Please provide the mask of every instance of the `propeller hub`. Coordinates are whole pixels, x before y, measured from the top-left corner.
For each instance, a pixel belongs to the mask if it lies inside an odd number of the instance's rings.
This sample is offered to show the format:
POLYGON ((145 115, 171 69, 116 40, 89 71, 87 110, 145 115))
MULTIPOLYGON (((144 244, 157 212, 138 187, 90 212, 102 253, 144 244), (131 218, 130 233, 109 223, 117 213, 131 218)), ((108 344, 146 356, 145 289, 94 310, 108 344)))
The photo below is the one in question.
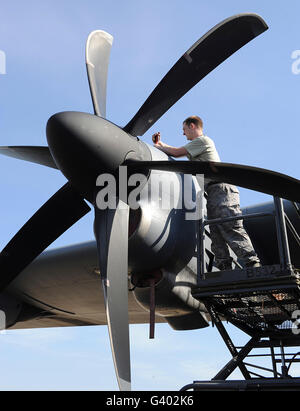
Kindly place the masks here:
POLYGON ((114 124, 100 117, 86 113, 78 112, 62 112, 54 115, 48 120, 46 132, 49 147, 52 155, 58 167, 69 181, 78 190, 88 199, 93 198, 96 180, 99 175, 105 173, 117 173, 119 166, 129 157, 132 159, 141 160, 150 159, 149 148, 135 137, 131 136, 114 124))

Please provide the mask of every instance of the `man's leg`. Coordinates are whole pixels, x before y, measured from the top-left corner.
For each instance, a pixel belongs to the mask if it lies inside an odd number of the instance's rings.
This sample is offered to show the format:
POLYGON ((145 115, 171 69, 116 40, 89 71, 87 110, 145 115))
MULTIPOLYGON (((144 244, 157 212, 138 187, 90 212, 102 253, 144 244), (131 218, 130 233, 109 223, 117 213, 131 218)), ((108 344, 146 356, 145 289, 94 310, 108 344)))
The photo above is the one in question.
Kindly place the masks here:
POLYGON ((229 249, 217 225, 212 225, 211 227, 210 225, 211 246, 211 250, 214 254, 215 256, 215 265, 221 270, 227 270, 232 269, 232 258, 230 255, 229 249))
MULTIPOLYGON (((243 226, 242 220, 236 220, 224 223, 218 227, 224 239, 229 246, 234 252, 238 258, 242 259, 245 265, 249 265, 260 262, 258 257, 255 251, 249 236, 245 230, 243 226)), ((242 215, 239 205, 225 207, 221 207, 220 212, 220 218, 242 215)))
MULTIPOLYGON (((211 250, 215 257, 215 265, 221 270, 232 269, 232 258, 230 254, 229 248, 219 228, 219 225, 209 225, 210 230, 211 244, 211 250)), ((213 208, 211 209, 208 205, 207 212, 207 216, 208 220, 219 218, 218 208, 213 208)))
MULTIPOLYGON (((236 220, 216 226, 218 231, 213 231, 217 233, 215 253, 217 259, 217 255, 226 256, 228 249, 227 244, 232 249, 238 258, 242 259, 245 264, 249 264, 260 263, 249 237, 243 226, 242 220, 236 220), (220 234, 222 236, 223 242, 219 239, 220 234), (224 244, 227 246, 227 252, 225 249, 224 244)), ((221 184, 213 185, 208 189, 207 209, 208 219, 223 218, 241 215, 239 193, 237 187, 222 183, 221 184)))

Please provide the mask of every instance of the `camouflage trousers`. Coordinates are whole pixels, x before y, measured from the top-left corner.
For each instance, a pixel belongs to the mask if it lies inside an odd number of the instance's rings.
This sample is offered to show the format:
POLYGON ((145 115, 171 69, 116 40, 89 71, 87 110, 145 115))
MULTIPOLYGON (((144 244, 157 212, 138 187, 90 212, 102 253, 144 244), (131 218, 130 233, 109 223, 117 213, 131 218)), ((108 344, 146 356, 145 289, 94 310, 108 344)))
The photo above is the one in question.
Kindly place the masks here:
MULTIPOLYGON (((215 262, 217 267, 229 264, 232 262, 229 246, 236 255, 245 265, 254 262, 259 262, 259 260, 248 235, 243 226, 243 220, 235 220, 217 225, 211 225, 210 230, 212 245, 212 251, 215 255, 215 262)), ((206 190, 208 195, 207 202, 207 219, 211 219, 231 217, 241 215, 239 192, 235 186, 222 183, 208 186, 206 190)))

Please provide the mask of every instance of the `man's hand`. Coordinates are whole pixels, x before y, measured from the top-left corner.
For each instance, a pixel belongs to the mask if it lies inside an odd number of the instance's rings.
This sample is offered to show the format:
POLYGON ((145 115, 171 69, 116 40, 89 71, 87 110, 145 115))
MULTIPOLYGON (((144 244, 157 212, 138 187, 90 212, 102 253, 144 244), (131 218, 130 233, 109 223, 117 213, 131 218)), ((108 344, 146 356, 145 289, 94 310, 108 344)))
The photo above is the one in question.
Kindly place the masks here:
POLYGON ((159 141, 160 143, 160 132, 158 132, 154 134, 153 133, 152 140, 154 144, 158 144, 159 141))
POLYGON ((152 140, 154 144, 155 147, 161 149, 166 145, 161 141, 160 132, 158 132, 152 135, 152 140))

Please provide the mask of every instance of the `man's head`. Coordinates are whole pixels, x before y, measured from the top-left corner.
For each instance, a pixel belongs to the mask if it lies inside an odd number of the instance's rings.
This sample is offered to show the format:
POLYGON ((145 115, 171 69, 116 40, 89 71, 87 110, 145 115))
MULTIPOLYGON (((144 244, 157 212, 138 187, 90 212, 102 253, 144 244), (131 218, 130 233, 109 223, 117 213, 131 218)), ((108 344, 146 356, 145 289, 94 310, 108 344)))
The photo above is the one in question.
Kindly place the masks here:
POLYGON ((193 140, 197 137, 203 135, 203 122, 201 118, 197 116, 189 116, 183 123, 183 135, 185 135, 188 140, 193 140))

